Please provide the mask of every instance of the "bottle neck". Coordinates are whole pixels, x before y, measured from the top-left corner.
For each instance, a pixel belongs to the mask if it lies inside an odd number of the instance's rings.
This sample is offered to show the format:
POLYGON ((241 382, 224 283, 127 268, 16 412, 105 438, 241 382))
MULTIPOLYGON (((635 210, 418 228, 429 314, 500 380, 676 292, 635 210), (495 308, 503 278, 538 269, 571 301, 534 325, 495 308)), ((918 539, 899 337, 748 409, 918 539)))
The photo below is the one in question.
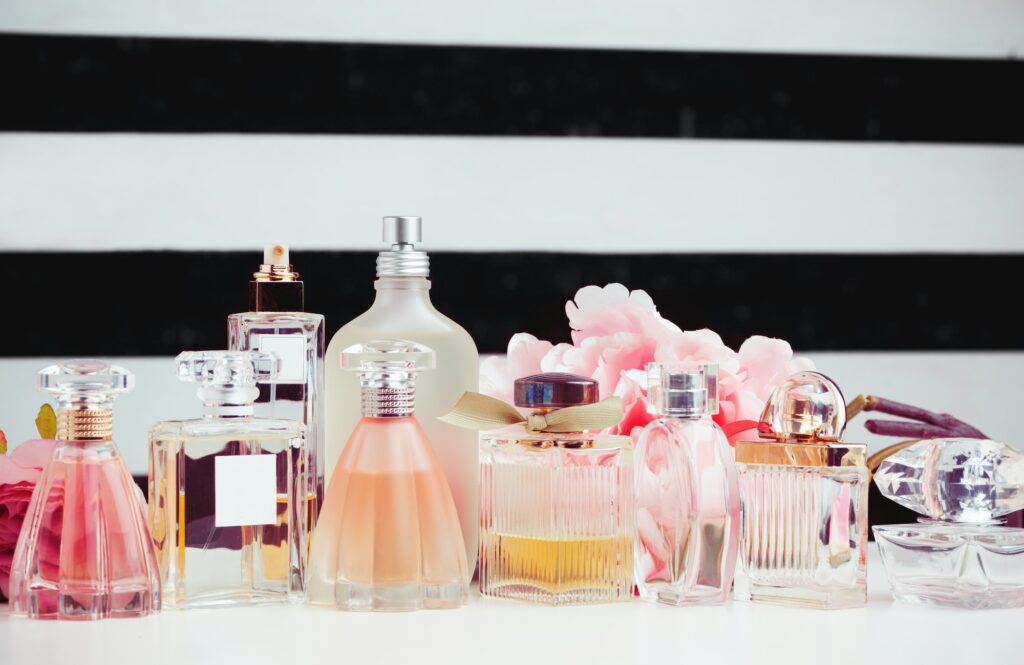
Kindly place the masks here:
POLYGON ((395 305, 419 304, 432 307, 430 296, 431 281, 426 277, 405 277, 383 276, 374 281, 374 286, 376 293, 373 307, 385 307, 395 305))
POLYGON ((108 408, 79 405, 59 406, 57 413, 57 430, 56 439, 62 441, 103 441, 110 440, 112 436, 112 410, 108 408))
POLYGON ((203 419, 217 419, 248 418, 254 415, 254 403, 235 404, 219 402, 205 402, 203 406, 203 419))

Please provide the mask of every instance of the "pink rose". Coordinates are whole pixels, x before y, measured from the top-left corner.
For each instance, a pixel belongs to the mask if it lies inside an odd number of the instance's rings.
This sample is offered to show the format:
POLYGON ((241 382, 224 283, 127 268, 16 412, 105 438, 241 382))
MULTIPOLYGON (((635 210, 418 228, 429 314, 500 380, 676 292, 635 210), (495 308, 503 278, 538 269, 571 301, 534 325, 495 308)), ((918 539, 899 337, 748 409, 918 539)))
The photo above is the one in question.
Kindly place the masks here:
POLYGON ((24 442, 7 455, 0 455, 0 595, 4 598, 8 597, 11 565, 15 548, 34 488, 56 445, 56 441, 36 439, 24 442))

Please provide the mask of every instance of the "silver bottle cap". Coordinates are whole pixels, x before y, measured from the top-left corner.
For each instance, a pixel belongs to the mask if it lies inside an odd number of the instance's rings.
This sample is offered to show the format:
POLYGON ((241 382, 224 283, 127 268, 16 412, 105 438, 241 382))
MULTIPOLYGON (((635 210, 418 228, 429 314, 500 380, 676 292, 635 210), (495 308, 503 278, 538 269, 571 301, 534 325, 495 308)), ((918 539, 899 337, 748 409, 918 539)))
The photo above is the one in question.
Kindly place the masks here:
POLYGON ((389 216, 383 218, 382 240, 391 245, 391 249, 379 253, 377 260, 377 277, 429 277, 429 258, 426 252, 415 249, 415 244, 422 241, 422 219, 417 216, 389 216))
POLYGON ((684 418, 693 418, 705 415, 715 415, 719 412, 718 393, 718 365, 714 363, 691 361, 673 361, 647 363, 648 385, 648 412, 657 415, 684 418))

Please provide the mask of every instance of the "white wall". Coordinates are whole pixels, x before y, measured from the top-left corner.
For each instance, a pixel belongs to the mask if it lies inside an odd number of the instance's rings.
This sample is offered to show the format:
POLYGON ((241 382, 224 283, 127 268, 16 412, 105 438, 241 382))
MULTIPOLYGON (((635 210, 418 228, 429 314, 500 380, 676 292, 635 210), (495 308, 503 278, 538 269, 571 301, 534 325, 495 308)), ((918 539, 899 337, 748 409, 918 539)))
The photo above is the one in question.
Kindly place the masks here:
MULTIPOLYGON (((908 402, 936 411, 949 412, 979 428, 992 437, 1023 448, 1018 415, 1012 407, 1021 397, 1020 376, 1024 375, 1024 352, 1009 353, 809 353, 819 369, 836 379, 849 399, 859 393, 872 394, 908 402)), ((145 473, 147 464, 146 431, 157 420, 198 417, 200 409, 194 386, 177 381, 172 358, 120 358, 111 360, 137 373, 137 390, 119 399, 115 413, 115 437, 133 473, 145 473)), ((33 419, 45 396, 33 390, 35 372, 55 359, 30 359, 0 359, 0 427, 13 445, 35 435, 33 419)), ((849 428, 847 441, 868 443, 872 452, 893 442, 870 434, 862 429, 863 415, 849 428)))
POLYGON ((251 249, 272 242, 286 242, 298 249, 378 249, 382 214, 418 214, 425 218, 424 247, 430 250, 528 250, 636 252, 1024 252, 1024 147, 763 141, 404 137, 68 134, 0 133, 0 249, 251 249))

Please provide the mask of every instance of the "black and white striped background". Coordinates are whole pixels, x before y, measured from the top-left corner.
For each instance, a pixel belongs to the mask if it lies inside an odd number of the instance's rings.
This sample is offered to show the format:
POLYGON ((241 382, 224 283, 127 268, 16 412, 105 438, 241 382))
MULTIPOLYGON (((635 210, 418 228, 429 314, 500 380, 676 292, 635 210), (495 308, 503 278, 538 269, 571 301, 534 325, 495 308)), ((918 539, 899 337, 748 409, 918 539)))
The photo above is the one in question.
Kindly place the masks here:
POLYGON ((337 2, 302 0, 285 5, 187 0, 170 9, 119 0, 18 2, 0 8, 0 226, 0 270, 8 313, 0 369, 0 424, 15 440, 31 431, 31 373, 47 358, 77 354, 124 356, 141 378, 120 422, 122 446, 134 470, 144 469, 143 430, 150 421, 194 413, 190 390, 176 385, 167 359, 181 349, 224 346, 224 314, 244 307, 246 281, 266 241, 289 242, 306 281, 309 309, 326 314, 331 331, 368 306, 381 215, 424 215, 438 307, 468 327, 483 352, 501 352, 510 334, 523 329, 556 341, 568 338, 562 304, 583 284, 617 281, 650 291, 664 314, 685 328, 714 327, 731 345, 756 332, 786 338, 852 392, 872 392, 956 413, 998 438, 1015 439, 1011 413, 1024 363, 1016 303, 1024 254, 1024 3, 931 1, 834 3, 788 0, 731 3, 649 0, 601 3, 337 2))

